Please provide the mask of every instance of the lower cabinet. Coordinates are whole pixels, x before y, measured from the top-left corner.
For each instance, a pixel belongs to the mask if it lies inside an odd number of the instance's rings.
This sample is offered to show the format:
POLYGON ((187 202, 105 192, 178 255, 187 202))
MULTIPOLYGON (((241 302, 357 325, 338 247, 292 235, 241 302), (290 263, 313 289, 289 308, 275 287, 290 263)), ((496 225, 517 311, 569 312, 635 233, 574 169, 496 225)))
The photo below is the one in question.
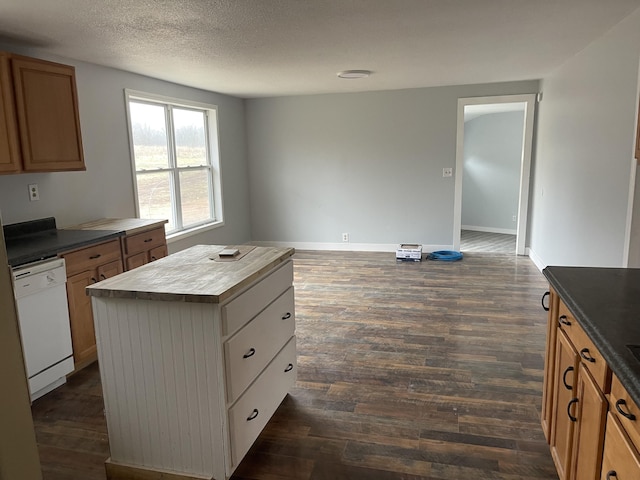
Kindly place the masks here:
POLYGON ((107 479, 134 478, 195 478, 223 480, 229 478, 294 384, 297 376, 293 272, 293 262, 289 260, 265 273, 247 288, 220 304, 197 301, 164 301, 160 299, 138 299, 103 296, 92 297, 100 346, 99 356, 111 455, 106 463, 107 479), (121 342, 122 337, 132 341, 121 342))
POLYGON ((123 238, 123 248, 125 255, 125 264, 126 270, 131 270, 164 257, 168 255, 164 225, 144 232, 128 235, 123 238))
POLYGON ((67 274, 67 292, 73 351, 74 361, 76 370, 80 369, 97 359, 95 331, 90 297, 87 296, 85 290, 87 286, 123 272, 123 266, 119 238, 107 242, 64 253, 59 256, 65 258, 67 274))
POLYGON ((636 416, 640 411, 630 398, 622 385, 611 371, 589 337, 555 291, 551 290, 548 309, 549 313, 541 421, 560 480, 640 480, 640 426, 636 416))

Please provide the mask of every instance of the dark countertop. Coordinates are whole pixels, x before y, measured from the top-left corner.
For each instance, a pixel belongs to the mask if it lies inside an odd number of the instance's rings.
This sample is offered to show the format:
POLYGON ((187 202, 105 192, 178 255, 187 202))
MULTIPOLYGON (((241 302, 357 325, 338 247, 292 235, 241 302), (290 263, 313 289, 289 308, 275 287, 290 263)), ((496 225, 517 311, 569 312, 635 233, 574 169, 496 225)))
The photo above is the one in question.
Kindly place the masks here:
POLYGON ((563 301, 595 344, 613 372, 620 380, 635 403, 640 405, 640 360, 633 355, 627 345, 640 345, 640 269, 572 267, 551 266, 544 269, 543 273, 563 301))
POLYGON ((10 267, 14 267, 56 256, 61 253, 122 236, 125 232, 110 230, 64 230, 56 229, 55 222, 52 218, 40 221, 38 228, 44 224, 44 229, 35 229, 31 227, 34 222, 25 222, 20 224, 8 225, 4 227, 7 254, 10 267))

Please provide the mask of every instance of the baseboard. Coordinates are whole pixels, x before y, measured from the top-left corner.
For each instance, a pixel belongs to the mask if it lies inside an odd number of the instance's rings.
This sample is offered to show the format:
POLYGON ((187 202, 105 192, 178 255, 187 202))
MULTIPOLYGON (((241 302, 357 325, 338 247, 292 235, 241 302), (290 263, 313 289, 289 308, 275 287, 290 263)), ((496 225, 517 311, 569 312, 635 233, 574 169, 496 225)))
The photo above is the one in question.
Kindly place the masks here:
POLYGON ((533 262, 541 272, 547 266, 542 260, 531 248, 527 247, 525 251, 526 253, 533 262))
POLYGON ((210 476, 206 476, 190 474, 182 474, 154 468, 128 465, 115 462, 108 458, 105 462, 106 479, 111 480, 215 480, 210 476))
MULTIPOLYGON (((333 243, 311 242, 284 242, 262 241, 252 241, 251 245, 274 247, 291 247, 297 250, 339 251, 382 252, 395 252, 400 244, 380 244, 358 243, 333 243)), ((454 247, 451 245, 427 245, 423 244, 423 252, 427 253, 440 250, 450 250, 454 247)))
POLYGON ((518 234, 516 229, 508 229, 488 227, 478 226, 462 225, 460 230, 466 230, 483 232, 490 233, 507 234, 514 235, 518 234))

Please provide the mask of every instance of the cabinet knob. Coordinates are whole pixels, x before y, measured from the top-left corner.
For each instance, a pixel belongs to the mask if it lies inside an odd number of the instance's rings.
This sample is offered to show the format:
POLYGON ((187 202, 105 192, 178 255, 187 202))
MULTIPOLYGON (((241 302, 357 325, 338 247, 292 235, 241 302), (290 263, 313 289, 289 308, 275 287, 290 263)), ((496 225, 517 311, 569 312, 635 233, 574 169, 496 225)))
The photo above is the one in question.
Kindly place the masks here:
POLYGON ((550 293, 551 292, 547 291, 543 294, 541 301, 542 307, 544 311, 549 311, 550 308, 549 307, 545 305, 545 300, 548 296, 549 298, 550 293))
POLYGON ((571 324, 571 322, 567 320, 567 316, 565 315, 563 315, 559 317, 559 323, 564 324, 562 325, 570 326, 571 324))
POLYGON ((621 406, 626 406, 626 402, 624 399, 620 399, 616 401, 615 406, 616 409, 619 414, 632 421, 636 421, 636 417, 634 414, 626 412, 622 410, 621 406))
POLYGON ((292 313, 288 312, 280 318, 282 318, 282 320, 285 320, 291 318, 291 314, 292 313))
POLYGON ((245 420, 250 421, 254 419, 258 416, 259 412, 258 409, 254 409, 252 413, 252 414, 245 420))
POLYGON ((564 372, 562 377, 564 386, 568 390, 572 390, 572 386, 567 383, 566 379, 566 375, 570 372, 574 370, 574 368, 573 366, 569 366, 564 372))
POLYGON ((250 348, 248 352, 242 356, 244 357, 242 358, 248 358, 254 355, 256 352, 255 348, 250 348))
POLYGON ((612 470, 610 470, 606 475, 606 480, 617 479, 617 475, 616 471, 612 470))
POLYGON ((575 422, 577 421, 577 418, 571 415, 571 406, 576 403, 578 403, 579 399, 577 398, 573 398, 573 399, 569 401, 567 408, 567 413, 570 420, 570 421, 575 422))

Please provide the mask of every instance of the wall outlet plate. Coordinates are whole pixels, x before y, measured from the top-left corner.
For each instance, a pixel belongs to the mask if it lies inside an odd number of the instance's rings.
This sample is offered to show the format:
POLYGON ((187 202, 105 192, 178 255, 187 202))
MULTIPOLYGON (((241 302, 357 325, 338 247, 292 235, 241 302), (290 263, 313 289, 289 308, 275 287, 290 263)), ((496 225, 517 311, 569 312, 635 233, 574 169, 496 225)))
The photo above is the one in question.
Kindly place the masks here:
POLYGON ((30 201, 36 201, 40 200, 38 186, 37 184, 29 184, 28 187, 29 193, 29 197, 30 201))
POLYGON ((446 168, 443 168, 443 177, 452 177, 452 175, 453 169, 450 167, 446 168))

